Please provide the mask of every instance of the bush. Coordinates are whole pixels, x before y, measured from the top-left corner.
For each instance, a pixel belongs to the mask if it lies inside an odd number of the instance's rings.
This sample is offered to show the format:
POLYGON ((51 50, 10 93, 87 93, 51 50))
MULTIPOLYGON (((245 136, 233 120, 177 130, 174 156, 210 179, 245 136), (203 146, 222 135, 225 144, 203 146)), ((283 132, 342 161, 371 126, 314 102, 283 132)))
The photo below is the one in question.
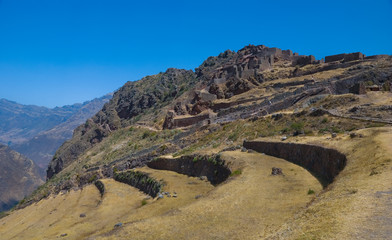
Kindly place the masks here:
POLYGON ((231 134, 228 136, 228 139, 231 141, 236 141, 238 139, 239 135, 239 133, 237 132, 235 132, 231 134))
POLYGON ((304 126, 304 123, 302 122, 294 122, 296 123, 292 123, 290 127, 291 129, 299 132, 299 131, 303 130, 304 126))
POLYGON ((232 176, 236 176, 242 174, 242 173, 241 169, 238 169, 234 171, 229 175, 232 176))
POLYGON ((315 194, 315 191, 311 189, 308 190, 308 195, 315 194))
POLYGON ((145 131, 142 136, 142 139, 144 139, 150 136, 150 133, 147 131, 145 131))
POLYGON ((287 128, 284 128, 280 131, 283 133, 287 133, 289 130, 289 128, 285 127, 287 128))

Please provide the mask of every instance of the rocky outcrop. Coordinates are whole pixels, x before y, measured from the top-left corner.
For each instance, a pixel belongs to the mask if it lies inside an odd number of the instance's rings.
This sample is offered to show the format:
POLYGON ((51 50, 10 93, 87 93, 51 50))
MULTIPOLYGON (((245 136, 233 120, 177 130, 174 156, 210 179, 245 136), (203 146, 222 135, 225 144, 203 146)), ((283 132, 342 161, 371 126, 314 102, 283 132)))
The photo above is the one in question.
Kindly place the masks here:
POLYGON ((209 87, 209 92, 216 95, 218 99, 223 98, 229 98, 247 91, 257 86, 264 81, 261 72, 283 63, 295 66, 298 65, 304 65, 318 63, 313 55, 307 56, 295 54, 290 50, 282 50, 278 48, 269 48, 263 45, 254 46, 253 44, 245 47, 237 52, 229 51, 229 50, 216 57, 210 57, 198 68, 196 70, 198 77, 208 83, 209 87))
POLYGON ((157 158, 152 161, 147 163, 147 166, 154 169, 174 171, 178 173, 183 174, 194 177, 200 177, 205 176, 213 185, 218 184, 226 180, 229 176, 231 172, 229 168, 225 165, 224 161, 220 159, 219 155, 211 156, 191 155, 188 155, 177 158, 157 158))
POLYGON ((128 126, 132 123, 135 117, 153 108, 158 108, 168 104, 187 90, 194 86, 196 82, 195 74, 191 71, 170 68, 166 72, 151 76, 147 76, 140 80, 135 82, 128 82, 116 92, 114 94, 112 99, 94 116, 83 124, 76 128, 72 139, 61 146, 57 151, 47 169, 47 179, 51 178, 57 173, 77 159, 78 156, 94 145, 100 142, 113 131, 119 128, 128 126))
POLYGON ((305 168, 317 177, 324 186, 326 186, 331 183, 334 179, 345 166, 347 160, 345 155, 337 151, 337 150, 314 145, 293 143, 274 142, 258 141, 245 141, 243 145, 245 148, 255 150, 255 151, 276 157, 281 158, 301 166, 305 168))
MULTIPOLYGON (((178 124, 175 124, 176 116, 187 115, 197 115, 209 109, 214 109, 214 112, 218 108, 224 107, 226 103, 216 104, 213 103, 215 99, 228 99, 232 97, 246 92, 258 86, 265 81, 262 72, 266 70, 271 69, 276 65, 304 65, 318 63, 312 55, 306 56, 295 54, 290 50, 282 50, 278 48, 269 48, 263 45, 255 46, 250 44, 237 52, 228 50, 216 57, 210 57, 199 66, 196 70, 197 77, 200 81, 201 90, 194 91, 193 97, 189 104, 185 108, 177 103, 173 110, 168 112, 163 128, 174 128, 192 125, 199 122, 192 120, 197 117, 191 117, 187 119, 178 118, 178 124)), ((309 79, 302 84, 307 84, 314 81, 309 79)), ((203 120, 206 118, 200 116, 203 120)))

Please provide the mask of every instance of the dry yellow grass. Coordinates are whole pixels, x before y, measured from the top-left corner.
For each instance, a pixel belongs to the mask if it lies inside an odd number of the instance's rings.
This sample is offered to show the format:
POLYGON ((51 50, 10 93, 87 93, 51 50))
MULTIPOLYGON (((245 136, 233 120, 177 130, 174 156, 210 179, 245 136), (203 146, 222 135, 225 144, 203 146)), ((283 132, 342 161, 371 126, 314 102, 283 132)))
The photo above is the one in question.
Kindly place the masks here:
POLYGON ((363 138, 351 138, 346 135, 340 135, 336 139, 316 138, 297 138, 298 142, 314 143, 335 148, 346 154, 348 158, 347 166, 338 176, 333 184, 310 205, 307 209, 297 215, 295 219, 281 227, 279 231, 269 238, 274 239, 389 239, 392 229, 390 225, 392 218, 391 212, 392 208, 391 198, 392 194, 392 127, 359 130, 357 134, 364 134, 363 138))
MULTIPOLYGON (((224 152, 222 156, 232 169, 241 169, 241 174, 231 177, 224 183, 216 187, 205 181, 168 171, 153 170, 145 167, 139 170, 150 173, 156 179, 164 179, 166 183, 164 191, 177 192, 178 197, 158 200, 149 199, 143 207, 142 202, 147 196, 134 188, 108 179, 104 181, 107 191, 102 199, 94 186, 89 186, 80 191, 76 191, 43 200, 24 209, 19 210, 0 220, 0 239, 54 239, 65 233, 64 239, 227 239, 388 239, 391 233, 392 211, 392 127, 360 129, 356 134, 363 134, 362 138, 351 138, 343 133, 331 139, 326 136, 300 137, 290 138, 286 141, 316 144, 334 148, 344 153, 348 158, 347 166, 327 189, 321 190, 322 186, 314 177, 301 167, 280 159, 256 153, 224 152), (271 167, 281 167, 285 176, 271 176, 271 167), (113 228, 117 222, 123 222, 123 227, 113 228), (307 195, 309 189, 315 190, 316 194, 307 195), (80 217, 80 213, 86 213, 85 219, 80 217), (195 199, 195 195, 202 195, 200 199, 195 199)), ((278 141, 277 137, 269 140, 278 141)))
POLYGON ((81 191, 74 192, 41 201, 35 205, 15 212, 10 216, 0 220, 0 234, 7 239, 52 239, 58 237, 63 233, 67 233, 67 239, 80 239, 88 236, 92 239, 158 239, 162 238, 175 239, 225 239, 229 238, 242 239, 246 236, 257 238, 268 235, 292 217, 298 210, 303 209, 314 196, 307 193, 310 188, 318 192, 322 189, 320 183, 310 174, 302 168, 284 160, 255 153, 227 152, 222 156, 235 168, 242 168, 242 174, 231 178, 225 183, 215 188, 207 182, 194 178, 168 171, 159 171, 146 168, 141 169, 158 179, 163 178, 167 184, 163 191, 177 192, 178 198, 165 198, 161 200, 148 200, 147 205, 141 207, 141 202, 146 196, 133 188, 126 185, 109 180, 104 180, 107 190, 101 202, 99 194, 95 187, 90 186, 81 191), (282 167, 285 176, 270 176, 272 167, 282 167), (123 227, 113 230, 113 226, 118 222, 124 223, 123 227), (80 213, 85 213, 87 217, 83 218, 78 217, 80 213), (195 200, 195 195, 202 195, 200 199, 195 200), (28 223, 28 226, 20 223, 28 223))

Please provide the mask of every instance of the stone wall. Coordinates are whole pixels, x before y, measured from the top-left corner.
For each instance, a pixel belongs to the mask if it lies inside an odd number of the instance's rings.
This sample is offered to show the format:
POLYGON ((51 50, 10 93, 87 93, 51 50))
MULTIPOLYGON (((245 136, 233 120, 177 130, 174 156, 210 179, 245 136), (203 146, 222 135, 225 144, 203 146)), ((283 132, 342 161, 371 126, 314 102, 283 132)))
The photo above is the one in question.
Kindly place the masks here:
POLYGON ((294 56, 293 59, 293 65, 306 65, 316 63, 316 61, 315 56, 311 55, 307 56, 302 55, 300 56, 294 56))
POLYGON ((186 117, 174 118, 173 121, 173 126, 174 128, 187 127, 196 124, 201 123, 205 120, 207 120, 211 117, 210 116, 207 112, 207 114, 201 114, 194 116, 186 117))
POLYGON ((154 169, 174 171, 178 173, 183 174, 194 177, 206 176, 209 181, 213 184, 219 184, 227 179, 231 172, 229 168, 225 166, 224 161, 220 160, 219 155, 212 156, 188 155, 186 156, 182 156, 178 158, 158 158, 148 163, 147 162, 147 166, 154 169))
POLYGON ((363 54, 359 52, 355 52, 355 53, 346 54, 346 53, 335 55, 326 56, 325 59, 325 63, 333 62, 338 61, 344 61, 346 62, 358 60, 363 60, 363 54))
POLYGON ((326 186, 331 183, 334 179, 345 166, 346 164, 346 156, 336 150, 313 145, 292 143, 258 141, 245 141, 243 145, 245 148, 255 150, 255 151, 276 157, 281 158, 301 166, 305 168, 318 178, 323 185, 326 186))
POLYGON ((103 183, 101 182, 103 181, 97 180, 95 183, 95 185, 99 191, 102 198, 103 194, 104 196, 105 191, 105 187, 103 183))
POLYGON ((114 175, 114 179, 117 181, 125 183, 134 187, 155 198, 160 191, 161 191, 162 185, 160 182, 152 178, 147 174, 142 172, 136 171, 126 171, 128 172, 124 172, 116 173, 114 175))
POLYGON ((353 86, 349 88, 349 92, 355 94, 366 94, 366 88, 364 83, 362 82, 360 82, 353 85, 353 86))

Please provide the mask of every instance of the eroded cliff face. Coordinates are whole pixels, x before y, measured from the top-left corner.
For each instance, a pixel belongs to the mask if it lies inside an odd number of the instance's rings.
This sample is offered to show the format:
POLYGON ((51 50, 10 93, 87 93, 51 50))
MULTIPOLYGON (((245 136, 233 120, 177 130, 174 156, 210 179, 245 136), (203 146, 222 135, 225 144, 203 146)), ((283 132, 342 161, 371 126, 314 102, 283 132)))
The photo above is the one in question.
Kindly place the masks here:
POLYGON ((317 177, 324 186, 324 187, 331 183, 334 179, 345 166, 347 160, 345 155, 337 151, 337 150, 314 145, 291 143, 276 142, 256 141, 245 141, 243 145, 245 148, 254 150, 261 153, 284 159, 291 162, 299 165, 305 168, 317 177))
POLYGON ((100 142, 113 131, 128 126, 133 123, 134 118, 150 110, 159 109, 168 104, 173 100, 195 85, 196 81, 196 77, 194 71, 170 68, 166 72, 146 77, 136 82, 128 82, 116 92, 114 93, 113 97, 98 113, 83 124, 76 128, 72 139, 61 146, 56 153, 49 165, 47 171, 47 179, 49 179, 78 158, 78 156, 94 145, 100 142))
POLYGON ((35 165, 33 161, 18 153, 12 150, 8 147, 0 144, 0 212, 7 210, 14 206, 17 202, 21 200, 26 196, 32 193, 39 185, 43 184, 43 181, 40 176, 39 168, 35 165))

